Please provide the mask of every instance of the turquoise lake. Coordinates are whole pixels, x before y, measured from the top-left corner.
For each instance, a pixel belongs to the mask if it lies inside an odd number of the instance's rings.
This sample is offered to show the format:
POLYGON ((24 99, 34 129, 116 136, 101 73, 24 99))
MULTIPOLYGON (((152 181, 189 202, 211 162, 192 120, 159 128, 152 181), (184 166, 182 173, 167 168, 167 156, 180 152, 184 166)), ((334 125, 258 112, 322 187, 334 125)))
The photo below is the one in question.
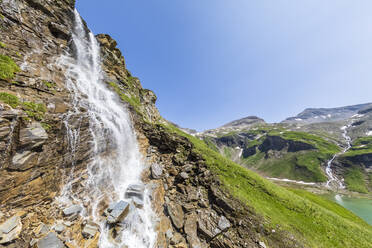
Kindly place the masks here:
POLYGON ((345 196, 335 195, 333 199, 333 200, 347 209, 351 211, 358 216, 363 219, 372 226, 372 199, 356 198, 349 197, 345 196))

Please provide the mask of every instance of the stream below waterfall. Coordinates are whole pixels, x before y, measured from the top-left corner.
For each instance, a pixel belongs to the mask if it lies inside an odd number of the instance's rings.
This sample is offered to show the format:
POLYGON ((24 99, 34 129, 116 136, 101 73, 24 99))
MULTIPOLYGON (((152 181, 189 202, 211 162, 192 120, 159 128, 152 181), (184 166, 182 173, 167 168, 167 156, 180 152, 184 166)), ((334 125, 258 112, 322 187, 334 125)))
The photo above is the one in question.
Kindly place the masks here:
POLYGON ((86 220, 90 221, 99 226, 99 247, 106 248, 122 247, 137 248, 148 248, 153 247, 156 241, 156 233, 154 227, 155 217, 151 207, 149 191, 141 180, 141 174, 145 166, 141 156, 129 114, 114 92, 108 89, 104 81, 104 74, 101 67, 100 48, 95 36, 85 27, 79 14, 75 9, 75 25, 72 36, 73 54, 68 54, 62 57, 60 63, 67 68, 67 86, 71 93, 73 107, 70 111, 65 121, 72 160, 78 146, 90 146, 91 150, 90 158, 87 167, 87 177, 84 183, 84 189, 77 192, 74 189, 73 182, 80 179, 75 177, 73 168, 69 175, 65 175, 65 185, 57 200, 60 208, 81 209, 80 215, 86 220), (72 125, 71 122, 78 122, 87 117, 89 121, 89 130, 91 138, 90 143, 80 144, 80 134, 79 125, 72 125), (127 211, 125 219, 114 219, 123 213, 127 211), (103 210, 108 217, 102 215, 103 210), (101 206, 106 206, 106 210, 101 206))

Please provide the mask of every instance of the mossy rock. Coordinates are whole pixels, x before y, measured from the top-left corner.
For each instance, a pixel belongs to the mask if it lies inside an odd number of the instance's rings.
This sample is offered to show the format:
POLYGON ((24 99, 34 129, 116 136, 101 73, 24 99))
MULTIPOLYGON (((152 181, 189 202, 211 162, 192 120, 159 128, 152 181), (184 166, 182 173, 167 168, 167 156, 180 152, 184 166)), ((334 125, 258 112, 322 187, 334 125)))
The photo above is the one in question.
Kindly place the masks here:
POLYGON ((0 101, 9 105, 13 108, 16 108, 20 103, 19 98, 11 94, 4 92, 0 92, 0 101))
POLYGON ((9 57, 5 55, 1 55, 0 53, 0 79, 7 80, 14 78, 15 73, 20 71, 20 69, 16 63, 15 64, 14 60, 9 57))

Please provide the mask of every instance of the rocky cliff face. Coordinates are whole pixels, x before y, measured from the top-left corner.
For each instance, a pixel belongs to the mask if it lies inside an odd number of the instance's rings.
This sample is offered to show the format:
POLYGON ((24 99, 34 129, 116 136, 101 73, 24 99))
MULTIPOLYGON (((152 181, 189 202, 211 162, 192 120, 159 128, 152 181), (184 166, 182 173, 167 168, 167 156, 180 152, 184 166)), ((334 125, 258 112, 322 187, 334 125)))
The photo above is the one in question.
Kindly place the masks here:
MULTIPOLYGON (((91 149, 88 144, 92 137, 88 131, 89 123, 87 116, 68 116, 71 105, 71 95, 66 86, 65 72, 66 68, 60 63, 61 56, 69 52, 73 53, 74 49, 70 41, 74 23, 74 1, 39 1, 35 0, 21 1, 4 1, 0 3, 1 18, 0 47, 0 124, 1 128, 0 143, 1 174, 0 183, 0 217, 2 222, 12 216, 16 216, 16 222, 8 223, 10 230, 1 230, 0 244, 9 247, 27 247, 36 244, 32 239, 41 238, 47 234, 52 225, 56 225, 55 220, 61 213, 52 205, 63 185, 65 177, 73 169, 77 175, 85 170, 86 162, 90 157, 91 149), (71 142, 68 138, 66 126, 68 117, 70 119, 68 125, 79 125, 80 135, 79 144, 72 156, 71 142), (42 231, 36 229, 45 225, 42 231)), ((154 106, 157 97, 150 91, 142 88, 138 79, 132 77, 126 69, 123 57, 116 47, 116 42, 106 35, 98 35, 98 39, 101 45, 103 62, 107 77, 107 83, 112 82, 117 90, 129 100, 136 99, 130 107, 141 113, 141 120, 152 121, 159 119, 158 111, 154 106)), ((37 247, 50 247, 40 245, 37 247)))
POLYGON ((68 91, 65 87, 63 71, 58 68, 58 59, 61 54, 68 44, 69 34, 72 24, 71 12, 73 8, 73 2, 63 1, 56 3, 49 1, 42 4, 38 1, 2 1, 0 6, 2 16, 0 38, 2 43, 1 50, 2 57, 8 60, 1 62, 1 109, 0 113, 2 130, 1 141, 1 170, 2 176, 0 180, 1 192, 0 200, 3 213, 11 210, 45 204, 52 201, 58 190, 61 176, 60 169, 67 165, 66 161, 68 154, 63 124, 63 117, 68 109, 68 91), (14 62, 16 67, 12 72, 8 65, 14 62))
MULTIPOLYGON (((0 83, 1 87, 0 138, 1 166, 0 193, 0 246, 9 247, 97 247, 99 231, 95 223, 88 222, 77 215, 81 209, 77 206, 72 206, 66 209, 59 209, 54 203, 65 183, 66 175, 78 178, 72 184, 75 191, 84 190, 83 186, 87 177, 85 172, 92 150, 88 144, 92 138, 89 130, 89 118, 83 114, 79 116, 69 114, 71 106, 71 91, 67 88, 65 75, 66 69, 60 62, 61 55, 75 52, 70 41, 74 23, 74 1, 53 0, 43 1, 33 0, 3 1, 0 5, 1 14, 0 51, 0 83), (71 142, 66 125, 79 125, 80 139, 74 151, 71 151, 71 142)), ((272 235, 254 215, 250 216, 250 210, 221 189, 217 177, 207 169, 204 159, 191 151, 192 144, 185 139, 171 134, 156 124, 162 120, 155 106, 156 97, 153 92, 142 88, 138 79, 132 76, 126 68, 124 59, 114 40, 109 35, 97 35, 101 48, 102 65, 107 86, 117 93, 123 102, 123 106, 130 109, 142 152, 151 166, 144 174, 144 181, 153 186, 153 202, 155 210, 160 219, 157 224, 158 236, 157 247, 264 247, 262 236, 271 235, 276 239, 278 235, 272 235)), ((279 241, 278 246, 284 245, 285 241, 279 241)))

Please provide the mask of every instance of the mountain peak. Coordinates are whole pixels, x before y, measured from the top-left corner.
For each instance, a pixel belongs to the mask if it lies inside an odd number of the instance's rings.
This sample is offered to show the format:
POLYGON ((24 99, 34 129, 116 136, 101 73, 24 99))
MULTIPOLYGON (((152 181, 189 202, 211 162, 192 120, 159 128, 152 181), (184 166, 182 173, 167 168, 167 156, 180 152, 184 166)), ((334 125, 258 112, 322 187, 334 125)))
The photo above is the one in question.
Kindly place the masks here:
POLYGON ((303 111, 294 117, 290 117, 281 122, 286 123, 302 123, 306 124, 313 123, 328 122, 339 121, 347 119, 353 116, 353 115, 360 114, 361 111, 366 111, 372 108, 372 103, 366 103, 364 104, 350 105, 348 106, 332 108, 307 108, 303 111))
POLYGON ((224 125, 222 127, 238 127, 242 128, 247 126, 251 126, 253 124, 261 123, 265 123, 265 121, 263 119, 256 116, 247 116, 249 117, 240 118, 242 119, 235 120, 224 125))

